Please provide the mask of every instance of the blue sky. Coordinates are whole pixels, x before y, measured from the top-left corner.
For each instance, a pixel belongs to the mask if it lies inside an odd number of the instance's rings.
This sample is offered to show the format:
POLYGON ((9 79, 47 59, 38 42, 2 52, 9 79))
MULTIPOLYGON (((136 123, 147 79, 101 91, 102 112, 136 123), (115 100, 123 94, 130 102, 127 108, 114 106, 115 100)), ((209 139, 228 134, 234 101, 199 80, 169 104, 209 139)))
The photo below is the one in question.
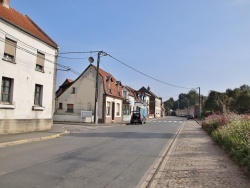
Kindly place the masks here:
MULTIPOLYGON (((195 88, 200 87, 202 95, 208 95, 209 90, 224 91, 228 88, 234 89, 244 84, 250 85, 250 0, 244 0, 137 0, 128 0, 124 1, 114 0, 76 0, 72 1, 46 0, 40 1, 36 0, 30 1, 11 0, 11 7, 28 16, 32 19, 60 46, 60 52, 81 52, 102 50, 130 66, 152 77, 172 85, 189 88, 195 88)), ((139 89, 143 86, 149 86, 154 93, 162 97, 164 101, 171 97, 177 98, 179 93, 186 93, 190 89, 169 86, 148 78, 132 70, 111 58, 107 56, 101 58, 100 68, 111 73, 116 79, 122 81, 122 84, 131 86, 135 89, 139 89)), ((61 55, 67 57, 84 59, 73 60, 60 58, 58 63, 69 67, 81 73, 89 64, 87 57, 94 54, 73 54, 61 55)), ((58 71, 57 86, 61 85, 66 78, 75 79, 79 76, 71 72, 58 71)))

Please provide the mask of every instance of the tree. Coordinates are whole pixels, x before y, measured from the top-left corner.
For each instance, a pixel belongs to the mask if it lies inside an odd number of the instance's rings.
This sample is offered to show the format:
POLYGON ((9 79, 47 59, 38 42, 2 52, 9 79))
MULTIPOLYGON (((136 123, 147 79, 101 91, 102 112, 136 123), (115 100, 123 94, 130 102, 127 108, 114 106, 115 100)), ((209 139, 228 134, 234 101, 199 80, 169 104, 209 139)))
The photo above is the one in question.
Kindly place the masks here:
POLYGON ((225 93, 222 93, 214 91, 210 91, 208 98, 205 103, 205 110, 210 111, 219 111, 223 113, 234 112, 238 113, 240 114, 245 113, 250 111, 250 86, 249 86, 245 84, 238 88, 232 89, 227 89, 225 93))
POLYGON ((215 112, 216 111, 222 112, 222 107, 219 102, 218 100, 219 92, 213 91, 212 89, 209 94, 204 106, 204 109, 207 111, 215 112))
POLYGON ((166 110, 166 115, 169 115, 170 114, 170 110, 173 109, 174 104, 174 100, 175 99, 171 98, 170 99, 164 102, 163 102, 165 110, 166 110))

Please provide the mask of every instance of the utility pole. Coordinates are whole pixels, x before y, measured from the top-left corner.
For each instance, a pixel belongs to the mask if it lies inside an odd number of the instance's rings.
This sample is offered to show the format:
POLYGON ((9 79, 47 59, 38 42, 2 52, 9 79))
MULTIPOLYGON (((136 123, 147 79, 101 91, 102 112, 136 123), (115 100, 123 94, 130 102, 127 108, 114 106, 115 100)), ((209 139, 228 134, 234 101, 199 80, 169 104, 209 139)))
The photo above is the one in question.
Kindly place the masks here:
POLYGON ((94 120, 95 124, 98 124, 98 96, 99 80, 99 68, 100 60, 100 56, 103 52, 104 51, 100 51, 98 52, 97 63, 97 69, 96 78, 95 95, 95 99, 94 114, 94 120))
POLYGON ((199 118, 201 118, 201 105, 200 92, 200 87, 198 87, 199 91, 199 118))

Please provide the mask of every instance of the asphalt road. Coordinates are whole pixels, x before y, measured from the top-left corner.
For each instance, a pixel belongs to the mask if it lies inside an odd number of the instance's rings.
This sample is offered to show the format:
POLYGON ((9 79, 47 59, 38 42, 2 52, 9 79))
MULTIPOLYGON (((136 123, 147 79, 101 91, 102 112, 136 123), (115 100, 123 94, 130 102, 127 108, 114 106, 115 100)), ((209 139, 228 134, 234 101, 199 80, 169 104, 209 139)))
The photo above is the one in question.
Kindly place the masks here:
POLYGON ((34 188, 57 188, 62 187, 69 188, 103 188, 136 187, 143 179, 159 156, 170 142, 185 119, 177 117, 168 117, 164 119, 149 119, 147 123, 143 125, 132 125, 108 127, 99 127, 92 129, 83 129, 79 126, 72 126, 71 130, 72 134, 55 139, 3 148, 0 149, 0 188, 25 188, 29 187, 34 188))

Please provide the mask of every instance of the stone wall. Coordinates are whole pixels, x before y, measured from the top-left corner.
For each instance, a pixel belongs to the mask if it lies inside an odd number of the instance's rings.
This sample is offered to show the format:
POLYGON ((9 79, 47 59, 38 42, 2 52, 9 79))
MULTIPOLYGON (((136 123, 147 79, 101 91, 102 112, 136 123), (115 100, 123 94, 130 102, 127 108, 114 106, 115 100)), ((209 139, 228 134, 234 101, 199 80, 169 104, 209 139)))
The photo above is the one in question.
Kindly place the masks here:
POLYGON ((52 128, 53 120, 51 119, 11 119, 0 119, 0 134, 7 134, 20 133, 38 131, 49 130, 52 128))

